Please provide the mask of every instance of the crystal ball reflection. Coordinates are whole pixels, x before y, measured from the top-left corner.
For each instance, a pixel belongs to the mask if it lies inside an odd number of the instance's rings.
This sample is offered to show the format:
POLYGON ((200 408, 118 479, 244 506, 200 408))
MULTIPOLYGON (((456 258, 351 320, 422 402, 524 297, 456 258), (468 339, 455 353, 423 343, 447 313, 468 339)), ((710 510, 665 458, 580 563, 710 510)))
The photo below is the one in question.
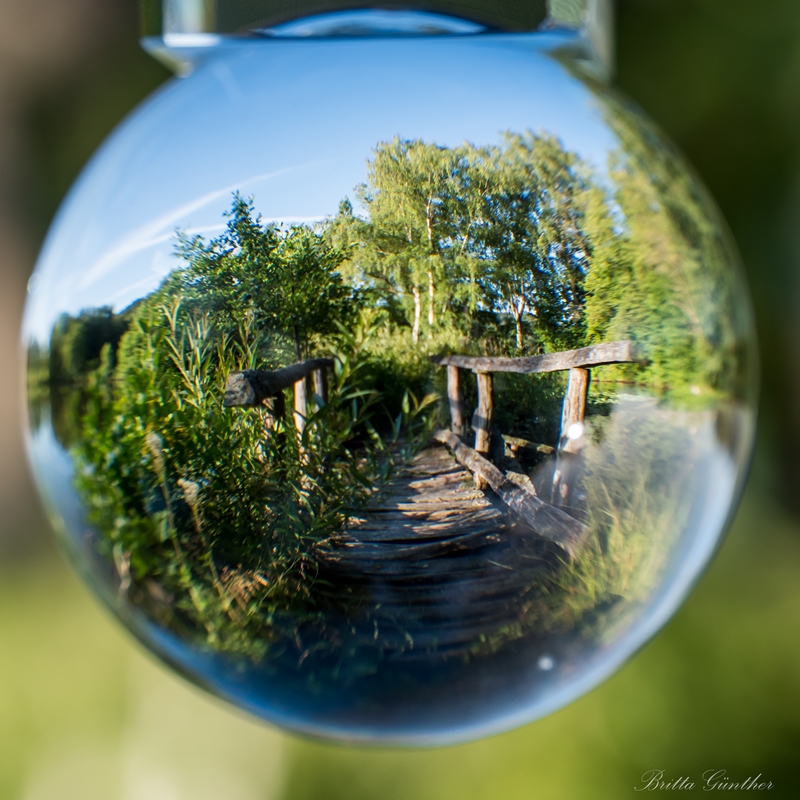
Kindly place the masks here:
POLYGON ((30 457, 56 530, 87 581, 141 641, 192 681, 266 719, 305 733, 356 740, 431 743, 462 740, 526 722, 565 704, 607 676, 667 619, 710 557, 737 496, 753 429, 752 333, 746 292, 715 211, 676 155, 638 114, 576 72, 561 51, 563 34, 347 41, 249 41, 223 47, 189 77, 173 82, 134 113, 91 162, 54 224, 35 274, 23 329, 29 355, 30 457))

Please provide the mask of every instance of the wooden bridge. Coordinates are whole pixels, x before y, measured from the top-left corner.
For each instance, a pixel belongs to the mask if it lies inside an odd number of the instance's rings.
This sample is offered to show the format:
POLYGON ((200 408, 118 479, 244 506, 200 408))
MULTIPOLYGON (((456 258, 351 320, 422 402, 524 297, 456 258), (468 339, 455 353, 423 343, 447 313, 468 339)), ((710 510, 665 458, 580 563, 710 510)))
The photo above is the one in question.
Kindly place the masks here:
MULTIPOLYGON (((588 526, 568 513, 576 457, 584 443, 584 420, 591 368, 602 365, 638 361, 633 342, 619 341, 574 350, 520 358, 449 356, 433 360, 447 371, 447 393, 452 427, 435 432, 432 442, 405 467, 366 510, 355 512, 348 524, 319 554, 322 584, 356 599, 365 611, 365 631, 389 651, 459 653, 523 615, 527 596, 543 574, 555 568, 557 551, 576 559, 590 536, 588 526), (528 447, 555 458, 552 483, 546 497, 540 496, 525 473, 501 469, 490 460, 494 408, 493 373, 500 372, 535 374, 569 370, 558 441, 551 447, 503 435, 506 452, 513 457, 528 447), (478 404, 468 427, 461 382, 463 370, 476 374, 478 404), (470 427, 475 431, 473 445, 465 443, 470 427)), ((282 390, 294 387, 294 419, 301 430, 305 419, 311 381, 317 398, 326 400, 325 370, 333 366, 331 359, 315 359, 272 372, 252 370, 230 374, 226 389, 225 406, 273 405, 273 413, 282 413, 282 390)))

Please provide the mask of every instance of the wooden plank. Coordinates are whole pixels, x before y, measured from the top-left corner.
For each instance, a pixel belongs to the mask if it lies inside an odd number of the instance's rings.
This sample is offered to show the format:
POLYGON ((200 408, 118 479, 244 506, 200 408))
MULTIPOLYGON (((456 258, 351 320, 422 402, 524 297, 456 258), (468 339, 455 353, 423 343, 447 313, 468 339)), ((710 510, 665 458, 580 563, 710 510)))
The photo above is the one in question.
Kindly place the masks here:
POLYGON ((377 584, 373 579, 373 575, 350 569, 349 562, 327 562, 328 554, 323 554, 321 561, 326 579, 315 582, 315 591, 336 597, 341 595, 343 582, 349 589, 367 589, 371 595, 383 591, 396 594, 401 598, 413 599, 417 597, 434 599, 454 589, 459 590, 463 597, 466 590, 477 595, 486 593, 499 594, 527 584, 531 575, 538 575, 545 571, 552 571, 553 563, 544 559, 524 562, 516 558, 514 553, 498 554, 496 545, 481 552, 470 571, 458 568, 467 562, 463 557, 422 562, 403 562, 402 569, 391 572, 382 571, 383 580, 377 584), (510 564, 500 564, 500 558, 514 563, 510 564))
POLYGON ((514 453, 519 450, 527 450, 545 455, 551 455, 555 452, 555 448, 549 445, 536 443, 517 437, 507 435, 503 434, 502 439, 506 448, 506 455, 510 451, 514 453))
POLYGON ((590 531, 587 526, 555 507, 530 494, 512 482, 507 480, 501 471, 481 455, 465 444, 451 432, 440 430, 433 436, 436 440, 445 444, 452 449, 457 460, 474 473, 480 475, 514 514, 544 538, 554 542, 573 558, 579 553, 589 536, 590 531))
MULTIPOLYGON (((347 562, 335 564, 323 563, 324 573, 336 590, 325 592, 334 598, 342 594, 342 584, 354 590, 375 594, 379 588, 396 593, 412 602, 417 597, 434 597, 434 592, 454 586, 462 588, 462 598, 465 592, 471 593, 512 591, 529 582, 531 576, 537 576, 550 569, 551 565, 539 564, 520 568, 515 564, 507 566, 488 564, 484 551, 480 558, 476 558, 471 568, 463 566, 471 559, 459 556, 424 562, 397 562, 404 569, 388 571, 386 567, 392 562, 371 562, 366 570, 362 564, 352 565, 347 562)), ((324 591, 319 581, 315 586, 315 590, 324 591)))
POLYGON ((452 490, 456 490, 460 483, 471 478, 468 472, 458 466, 451 471, 433 477, 423 478, 414 477, 404 488, 419 490, 424 488, 431 489, 438 487, 447 487, 452 490))
POLYGON ((399 502, 388 505, 371 505, 368 510, 369 515, 398 513, 409 514, 425 514, 429 515, 435 512, 457 513, 463 513, 463 509, 481 508, 486 506, 475 498, 467 497, 463 498, 456 494, 453 494, 443 498, 431 495, 429 500, 410 499, 404 502, 399 502))
MULTIPOLYGON (((473 542, 471 547, 465 552, 455 554, 444 552, 427 552, 425 558, 413 557, 408 553, 405 558, 395 558, 388 554, 380 554, 373 558, 361 557, 361 548, 369 545, 337 545, 336 550, 323 557, 329 567, 338 563, 345 575, 378 576, 387 580, 391 577, 414 577, 418 580, 431 580, 452 576, 456 577, 468 574, 481 574, 487 567, 487 563, 484 542, 473 542)), ((382 550, 395 549, 396 545, 387 545, 382 550)), ((428 547, 426 543, 420 547, 428 547)))
MULTIPOLYGON (((468 475, 469 483, 466 489, 462 484, 464 479, 460 478, 458 483, 443 484, 430 488, 417 487, 416 495, 411 487, 403 487, 408 489, 405 496, 391 495, 385 498, 383 505, 387 506, 394 505, 423 504, 443 502, 457 502, 466 503, 482 500, 482 494, 476 490, 472 484, 472 476, 468 475)), ((378 507, 374 505, 373 510, 378 507)))
MULTIPOLYGON (((388 545, 418 545, 422 543, 450 541, 464 534, 464 530, 458 528, 452 525, 432 525, 377 528, 348 528, 347 541, 351 539, 357 542, 388 545)), ((497 533, 503 526, 503 521, 497 518, 479 523, 473 521, 469 527, 469 531, 473 534, 483 533, 488 535, 497 533)))
POLYGON ((625 340, 615 342, 603 343, 578 349, 527 357, 476 357, 457 355, 442 357, 434 357, 433 361, 440 366, 451 366, 469 369, 475 372, 509 372, 526 374, 554 372, 578 367, 585 368, 607 364, 637 362, 641 360, 632 341, 625 340))
POLYGON ((414 513, 406 511, 394 511, 362 516, 353 518, 349 529, 359 536, 361 530, 395 530, 415 528, 415 529, 448 532, 452 535, 460 535, 470 530, 474 525, 489 521, 495 524, 502 522, 501 515, 492 505, 475 506, 447 511, 414 513))
POLYGON ((463 398, 460 382, 459 372, 459 368, 455 366, 447 366, 447 389, 451 420, 451 430, 460 437, 466 436, 466 429, 463 398))
POLYGON ((481 508, 451 508, 434 511, 422 510, 417 511, 409 510, 398 510, 386 511, 363 517, 367 522, 380 520, 382 525, 401 524, 417 525, 421 523, 427 524, 438 523, 448 523, 452 525, 453 521, 464 519, 464 515, 472 511, 480 511, 481 508))
POLYGON ((258 370, 246 370, 229 373, 226 385, 224 403, 225 407, 251 407, 259 405, 267 398, 289 388, 315 371, 334 367, 334 360, 327 358, 317 358, 272 371, 258 370))
POLYGON ((337 542, 337 548, 347 555, 349 563, 379 561, 398 562, 403 560, 414 561, 422 561, 459 553, 465 553, 470 556, 474 555, 477 549, 487 545, 500 542, 500 527, 493 526, 488 530, 482 529, 474 531, 469 531, 461 535, 444 538, 440 541, 432 541, 418 542, 413 540, 408 544, 364 541, 356 539, 337 542))

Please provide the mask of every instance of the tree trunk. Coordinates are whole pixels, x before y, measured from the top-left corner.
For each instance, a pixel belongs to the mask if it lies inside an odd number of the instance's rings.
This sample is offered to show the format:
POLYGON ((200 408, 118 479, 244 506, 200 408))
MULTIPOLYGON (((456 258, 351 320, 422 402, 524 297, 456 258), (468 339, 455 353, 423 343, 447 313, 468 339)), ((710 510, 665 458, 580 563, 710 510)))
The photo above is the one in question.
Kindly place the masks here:
POLYGON ((429 336, 432 335, 432 330, 435 324, 435 292, 434 275, 432 270, 428 270, 428 283, 429 303, 428 316, 429 336))
POLYGON ((412 340, 414 344, 417 344, 419 340, 421 313, 421 298, 419 288, 415 285, 412 290, 414 301, 414 321, 412 331, 412 340))
POLYGON ((517 349, 521 351, 523 348, 523 330, 521 318, 521 314, 517 314, 515 310, 514 314, 516 329, 516 343, 517 349))

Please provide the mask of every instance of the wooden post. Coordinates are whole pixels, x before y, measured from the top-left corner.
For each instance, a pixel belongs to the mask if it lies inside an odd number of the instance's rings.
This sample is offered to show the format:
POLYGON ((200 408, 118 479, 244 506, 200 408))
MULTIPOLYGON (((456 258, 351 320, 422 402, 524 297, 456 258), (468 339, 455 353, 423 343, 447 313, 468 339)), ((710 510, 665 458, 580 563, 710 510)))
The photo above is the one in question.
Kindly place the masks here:
POLYGON ((306 379, 304 378, 294 383, 294 422, 299 435, 301 438, 305 428, 307 414, 307 390, 306 379))
POLYGON ((485 454, 489 452, 490 446, 493 409, 493 385, 491 373, 477 373, 478 395, 478 406, 473 419, 473 427, 475 431, 475 450, 479 453, 485 454))
MULTIPOLYGON (((476 373, 478 389, 478 406, 473 417, 473 427, 475 431, 475 451, 481 454, 488 454, 490 450, 493 409, 493 382, 491 373, 476 373)), ((488 485, 484 478, 476 474, 475 481, 478 489, 485 490, 488 485)))
POLYGON ((451 430, 462 439, 466 433, 466 427, 464 417, 463 398, 461 390, 459 368, 455 366, 447 366, 447 389, 451 420, 451 430))
POLYGON ((272 430, 276 421, 283 418, 286 412, 284 394, 281 392, 263 400, 262 402, 267 412, 265 426, 267 430, 272 430))
POLYGON ((328 403, 328 378, 326 368, 316 370, 312 373, 314 394, 318 400, 320 408, 328 403))
POLYGON ((553 503, 558 506, 567 504, 573 476, 575 457, 584 446, 583 428, 590 375, 589 370, 584 368, 570 368, 569 379, 563 405, 557 457, 553 479, 553 503))

